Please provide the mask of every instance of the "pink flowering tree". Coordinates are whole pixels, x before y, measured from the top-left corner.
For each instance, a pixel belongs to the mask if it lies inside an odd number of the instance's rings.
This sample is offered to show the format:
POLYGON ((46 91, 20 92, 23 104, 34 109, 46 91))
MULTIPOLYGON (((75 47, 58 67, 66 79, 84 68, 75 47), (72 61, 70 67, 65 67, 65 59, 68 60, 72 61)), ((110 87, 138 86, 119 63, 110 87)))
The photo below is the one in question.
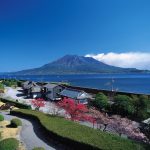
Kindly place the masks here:
POLYGON ((118 116, 119 117, 114 117, 111 121, 111 122, 110 126, 121 136, 123 134, 127 135, 130 139, 136 140, 138 141, 149 142, 148 138, 141 132, 140 133, 140 129, 137 127, 137 123, 126 118, 122 118, 118 116))
POLYGON ((110 119, 108 118, 106 113, 103 113, 99 111, 94 108, 92 108, 91 107, 90 112, 92 115, 94 119, 95 117, 95 121, 97 125, 98 130, 99 129, 102 129, 102 126, 104 126, 103 131, 106 131, 107 127, 110 123, 110 119))

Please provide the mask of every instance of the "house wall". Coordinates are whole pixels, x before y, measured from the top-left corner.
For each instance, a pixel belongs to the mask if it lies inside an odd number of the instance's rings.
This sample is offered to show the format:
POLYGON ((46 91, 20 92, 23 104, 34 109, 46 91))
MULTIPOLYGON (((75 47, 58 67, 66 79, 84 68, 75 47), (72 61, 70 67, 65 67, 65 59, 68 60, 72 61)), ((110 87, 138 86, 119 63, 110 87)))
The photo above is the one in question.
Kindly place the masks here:
POLYGON ((39 92, 33 92, 35 93, 31 93, 31 97, 34 98, 38 98, 36 97, 40 98, 41 97, 41 93, 39 92))
POLYGON ((52 100, 53 98, 53 89, 48 89, 48 91, 46 93, 46 98, 52 100))
POLYGON ((81 104, 88 104, 88 99, 80 99, 79 102, 81 104))
POLYGON ((57 94, 60 93, 63 89, 63 88, 59 86, 57 88, 56 86, 53 90, 55 91, 53 91, 53 95, 54 99, 61 97, 57 94))
POLYGON ((54 99, 58 98, 57 92, 58 94, 61 90, 62 92, 62 87, 58 87, 60 86, 50 89, 47 89, 46 99, 47 98, 51 100, 56 100, 54 99))
POLYGON ((75 101, 76 104, 83 104, 87 105, 88 103, 88 99, 77 99, 65 96, 61 96, 62 99, 67 98, 68 99, 69 98, 75 101))

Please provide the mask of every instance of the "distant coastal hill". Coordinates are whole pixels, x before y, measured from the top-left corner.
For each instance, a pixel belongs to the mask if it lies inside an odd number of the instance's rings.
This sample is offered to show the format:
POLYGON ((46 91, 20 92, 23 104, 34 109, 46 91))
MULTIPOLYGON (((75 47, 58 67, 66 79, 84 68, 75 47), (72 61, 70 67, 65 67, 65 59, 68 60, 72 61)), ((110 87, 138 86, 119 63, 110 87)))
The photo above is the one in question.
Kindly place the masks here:
POLYGON ((53 62, 47 64, 41 67, 33 69, 25 70, 13 73, 15 75, 42 75, 61 74, 92 74, 109 73, 140 73, 144 72, 144 71, 133 68, 123 68, 111 66, 104 63, 96 60, 92 58, 88 57, 73 55, 67 55, 53 62))

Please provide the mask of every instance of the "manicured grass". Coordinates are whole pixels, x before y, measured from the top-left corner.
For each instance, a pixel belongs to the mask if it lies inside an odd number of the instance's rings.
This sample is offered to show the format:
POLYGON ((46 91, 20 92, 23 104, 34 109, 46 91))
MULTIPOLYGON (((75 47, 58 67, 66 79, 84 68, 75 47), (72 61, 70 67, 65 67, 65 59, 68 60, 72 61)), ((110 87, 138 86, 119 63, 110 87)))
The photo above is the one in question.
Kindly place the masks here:
POLYGON ((36 147, 31 150, 46 150, 44 148, 40 147, 36 147))
POLYGON ((53 138, 57 137, 57 140, 61 139, 60 141, 65 143, 66 144, 67 144, 73 148, 76 148, 73 146, 77 145, 78 149, 83 149, 84 145, 86 148, 87 149, 93 149, 112 150, 138 150, 136 149, 144 150, 144 149, 143 145, 138 144, 130 140, 121 138, 118 136, 90 128, 71 121, 69 121, 59 117, 50 116, 37 111, 28 110, 22 109, 18 109, 20 110, 14 110, 10 113, 21 115, 27 117, 37 118, 40 123, 43 127, 43 128, 47 130, 47 132, 51 133, 53 138))
POLYGON ((17 140, 14 138, 8 138, 10 139, 5 139, 1 141, 0 142, 0 150, 17 150, 19 146, 19 144, 18 140, 17 140))
POLYGON ((0 121, 4 121, 4 116, 0 114, 0 121))

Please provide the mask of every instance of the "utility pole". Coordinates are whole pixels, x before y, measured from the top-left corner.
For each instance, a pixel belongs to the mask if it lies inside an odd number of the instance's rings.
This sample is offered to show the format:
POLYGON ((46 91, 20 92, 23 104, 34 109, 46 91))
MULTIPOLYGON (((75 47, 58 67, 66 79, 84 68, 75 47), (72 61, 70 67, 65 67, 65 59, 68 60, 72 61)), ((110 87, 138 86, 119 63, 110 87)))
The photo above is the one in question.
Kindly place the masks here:
POLYGON ((114 89, 114 83, 115 81, 112 77, 111 82, 111 90, 113 93, 114 89))
POLYGON ((111 101, 113 101, 114 100, 115 92, 117 92, 118 89, 116 89, 118 88, 114 89, 114 85, 115 81, 112 77, 111 82, 111 101))

